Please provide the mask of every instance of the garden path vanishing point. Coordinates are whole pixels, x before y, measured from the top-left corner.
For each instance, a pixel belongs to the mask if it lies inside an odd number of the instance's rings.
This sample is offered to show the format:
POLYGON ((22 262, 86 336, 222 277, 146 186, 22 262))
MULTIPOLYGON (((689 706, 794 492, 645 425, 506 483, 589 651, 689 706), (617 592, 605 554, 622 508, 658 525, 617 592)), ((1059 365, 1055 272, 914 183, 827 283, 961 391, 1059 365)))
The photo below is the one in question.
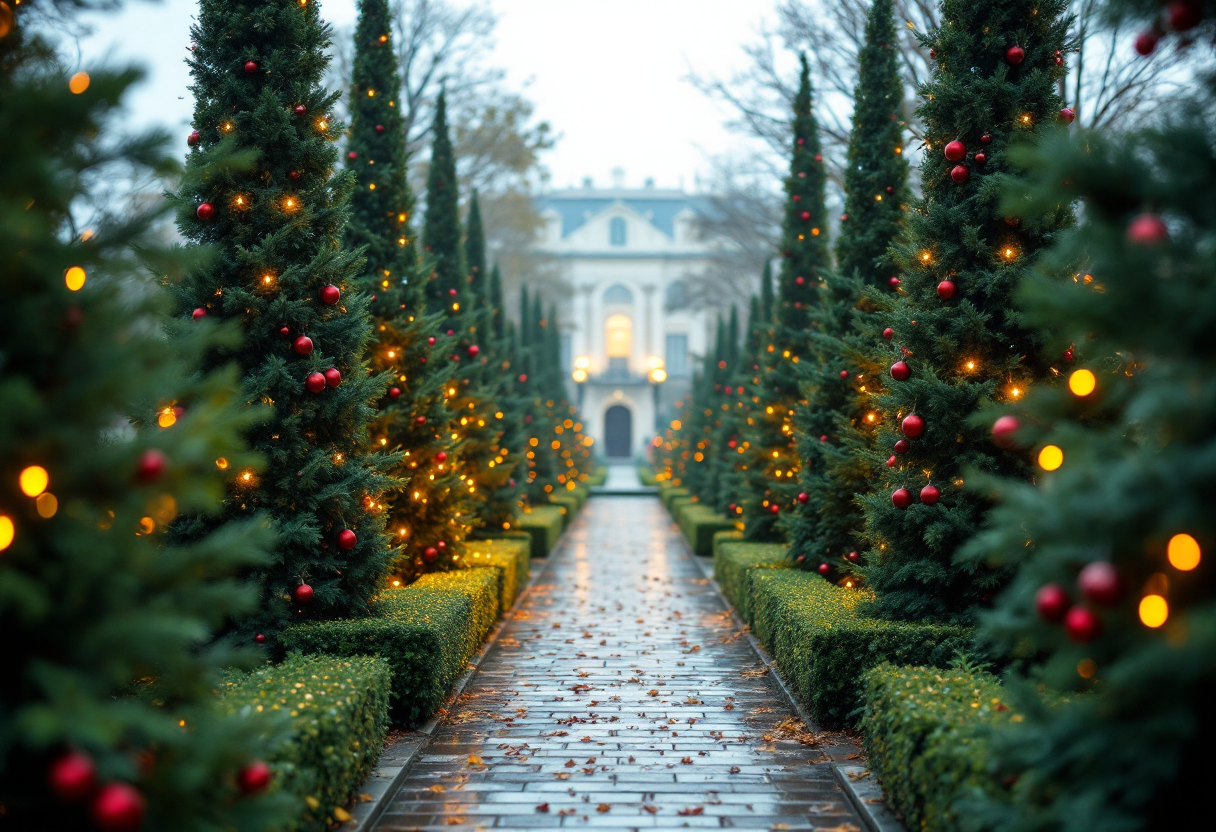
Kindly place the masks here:
POLYGON ((595 497, 587 504, 552 557, 530 592, 509 616, 502 632, 375 827, 382 832, 409 830, 584 828, 645 830, 695 828, 861 831, 862 825, 833 776, 830 759, 785 704, 775 684, 676 531, 659 500, 653 497, 595 497))

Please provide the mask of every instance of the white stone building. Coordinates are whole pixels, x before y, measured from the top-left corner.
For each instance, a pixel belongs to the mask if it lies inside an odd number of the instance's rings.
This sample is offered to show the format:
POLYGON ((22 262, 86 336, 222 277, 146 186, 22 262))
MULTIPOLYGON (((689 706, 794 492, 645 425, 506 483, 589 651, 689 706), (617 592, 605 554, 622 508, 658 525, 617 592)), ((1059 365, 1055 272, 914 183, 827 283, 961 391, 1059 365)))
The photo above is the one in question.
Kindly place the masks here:
POLYGON ((688 307, 688 286, 705 272, 708 249, 697 233, 698 200, 681 191, 656 189, 650 181, 641 189, 586 187, 552 192, 538 199, 538 207, 546 224, 536 247, 556 260, 571 294, 563 311, 563 364, 599 453, 612 459, 642 455, 656 430, 656 404, 661 413, 689 389, 695 358, 704 354, 717 319, 688 307))

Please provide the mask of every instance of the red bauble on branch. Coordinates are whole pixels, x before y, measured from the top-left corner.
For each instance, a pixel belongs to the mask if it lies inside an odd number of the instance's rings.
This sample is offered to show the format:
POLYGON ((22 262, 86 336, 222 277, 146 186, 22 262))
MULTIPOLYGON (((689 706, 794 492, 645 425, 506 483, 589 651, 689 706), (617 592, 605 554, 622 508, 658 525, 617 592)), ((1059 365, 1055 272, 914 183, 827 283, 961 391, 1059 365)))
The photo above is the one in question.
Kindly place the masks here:
POLYGON ((339 302, 341 295, 340 289, 336 285, 329 284, 322 288, 320 295, 322 302, 327 305, 333 305, 339 302))
POLYGON ((255 643, 260 645, 265 643, 267 639, 264 633, 257 633, 254 637, 255 643))
POLYGON ((256 61, 251 60, 244 63, 244 71, 248 74, 252 74, 258 71, 259 66, 256 61))
POLYGON ((912 494, 908 489, 901 487, 892 492, 891 497, 892 504, 897 508, 903 510, 909 507, 912 502, 912 494))
POLYGON ((941 492, 937 487, 931 484, 928 484, 921 489, 919 497, 921 502, 927 505, 933 505, 937 503, 940 497, 941 492))
POLYGON ((307 391, 314 393, 319 393, 326 389, 327 383, 325 375, 319 372, 313 372, 306 377, 305 384, 307 391))
POLYGON ((312 339, 305 335, 301 335, 296 338, 293 344, 293 348, 296 353, 300 355, 308 355, 313 351, 314 345, 312 339))
POLYGON ((1142 56, 1148 56, 1154 52, 1162 35, 1154 30, 1147 30, 1138 34, 1135 39, 1134 44, 1135 51, 1142 56))
POLYGON ((137 832, 142 827, 145 811, 145 800, 142 794, 129 784, 123 783, 111 783, 106 785, 97 793, 91 808, 93 820, 102 832, 137 832))
POLYGON ((215 217, 215 207, 210 203, 204 202, 197 206, 196 213, 197 217, 203 221, 209 221, 215 217))
POLYGON ((1160 217, 1151 213, 1143 213, 1133 218, 1127 227, 1126 237, 1129 242, 1140 245, 1155 245, 1165 241, 1169 236, 1167 227, 1160 217))
POLYGON ((237 777, 237 784, 243 794, 251 795, 263 792, 270 784, 272 773, 269 765, 265 761, 257 760, 242 768, 237 777))
POLYGON ((1067 591, 1059 585, 1053 583, 1042 586, 1035 594, 1035 607, 1040 617, 1049 622, 1056 623, 1062 620, 1071 602, 1067 591))
POLYGON ((382 133, 385 131, 385 127, 382 125, 376 125, 374 130, 378 133, 382 133))
POLYGON ((830 565, 826 563, 821 563, 817 569, 820 574, 826 576, 830 573, 831 569, 830 565))
POLYGON ((87 798, 96 789, 96 769, 93 760, 86 754, 76 751, 69 751, 58 758, 51 764, 48 774, 48 785, 55 796, 64 802, 76 802, 87 798))
POLYGON ((887 467, 894 468, 897 464, 897 457, 894 455, 890 455, 886 463, 887 467))
POLYGON ((337 541, 339 548, 349 551, 357 545, 357 537, 355 532, 350 529, 344 529, 337 535, 337 541))
POLYGON ((198 320, 206 316, 206 308, 200 307, 193 310, 192 315, 193 320, 198 320))
POLYGON ((327 387, 335 388, 339 386, 341 382, 341 374, 336 368, 330 367, 323 372, 327 387))
POLYGON ((479 354, 480 350, 479 346, 475 344, 469 346, 466 350, 469 356, 475 357, 479 354))
POLYGON ((805 492, 800 492, 797 496, 797 501, 801 504, 806 504, 809 500, 809 494, 805 492))
POLYGON ((446 462, 448 456, 445 451, 440 451, 436 453, 434 458, 441 463, 446 462))
POLYGON ((1021 426, 1019 421, 1014 415, 1006 415, 997 419, 992 428, 992 434, 995 445, 1003 449, 1010 449, 1016 446, 1016 435, 1021 426))
POLYGON ((1013 45, 1006 50, 1005 57, 1006 61, 1011 65, 1016 66, 1021 64, 1025 58, 1025 51, 1020 45, 1013 45))
POLYGON ((898 454, 904 454, 910 449, 910 443, 905 439, 899 439, 894 443, 893 450, 898 454))
POLYGON ((901 360, 890 366, 890 374, 892 378, 898 381, 906 381, 910 376, 910 366, 905 362, 901 360))
POLYGON ((780 509, 779 505, 775 503, 771 503, 769 507, 770 513, 774 515, 779 513, 780 509))
POLYGON ((1085 607, 1077 605, 1069 609, 1064 618, 1064 624, 1065 632, 1072 641, 1082 644, 1088 643, 1099 636, 1102 631, 1102 623, 1097 614, 1085 607))
POLYGON ((916 438, 923 434, 925 427, 925 420, 916 413, 909 413, 901 422, 901 431, 903 435, 909 438, 916 438))
MULTIPOLYGON (((455 297, 458 293, 456 288, 450 288, 448 291, 449 296, 455 297)), ((448 330, 447 332, 448 336, 453 334, 453 330, 448 330)))
POLYGON ((973 158, 976 165, 981 166, 985 165, 987 161, 987 157, 986 153, 982 152, 977 152, 973 158))
POLYGON ((189 147, 193 147, 199 144, 201 140, 201 134, 196 129, 187 136, 187 143, 189 147))
POLYGON ((951 169, 950 174, 951 179, 957 184, 964 184, 969 180, 970 174, 970 169, 964 165, 956 165, 951 169))
POLYGON ((1096 561, 1085 566, 1078 575, 1077 587, 1082 597, 1098 605, 1110 607, 1116 605, 1122 599, 1124 590, 1123 580, 1114 565, 1106 561, 1096 561))
POLYGON ((898 288, 901 284, 901 279, 896 276, 891 276, 888 281, 889 285, 893 288, 898 288))
POLYGON ((299 115, 303 115, 307 113, 307 108, 304 104, 299 104, 294 107, 295 114, 299 115))
POLYGON ((992 139, 991 135, 986 133, 986 134, 981 135, 980 140, 981 144, 987 145, 991 143, 992 139))
POLYGON ((395 386, 389 389, 388 394, 391 398, 396 399, 400 397, 402 393, 400 388, 395 386))
POLYGON ((851 551, 844 557, 851 562, 856 563, 860 561, 860 555, 858 551, 851 551))
POLYGON ((938 285, 936 291, 939 298, 945 300, 952 298, 956 294, 957 288, 955 282, 948 280, 943 280, 938 285))
POLYGON ((848 378, 849 374, 850 373, 846 370, 841 370, 839 373, 839 377, 843 379, 844 379, 848 378))
POLYGON ((418 426, 423 426, 427 424, 427 419, 425 415, 420 415, 415 418, 415 424, 420 425, 418 426))
POLYGON ((954 140, 946 144, 944 148, 944 156, 949 161, 956 162, 965 158, 967 152, 966 147, 962 141, 954 140))
POLYGON ((136 478, 141 482, 146 484, 157 481, 164 473, 167 467, 167 458, 159 449, 147 449, 142 455, 137 465, 136 478))
POLYGON ((894 331, 892 328, 888 327, 883 330, 882 335, 884 339, 889 340, 893 339, 894 331))
POLYGON ((294 591, 294 595, 297 602, 302 603, 308 603, 314 596, 314 590, 309 584, 299 584, 294 591))
POLYGON ((438 559, 438 550, 434 547, 426 547, 421 554, 425 562, 432 563, 438 559))

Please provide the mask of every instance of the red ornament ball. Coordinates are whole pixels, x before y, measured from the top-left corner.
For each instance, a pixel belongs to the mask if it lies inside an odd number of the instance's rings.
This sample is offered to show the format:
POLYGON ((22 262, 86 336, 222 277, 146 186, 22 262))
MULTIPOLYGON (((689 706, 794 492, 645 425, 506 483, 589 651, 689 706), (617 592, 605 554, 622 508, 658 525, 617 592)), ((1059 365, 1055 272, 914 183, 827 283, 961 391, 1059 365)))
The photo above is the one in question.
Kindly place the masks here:
POLYGON ((193 320, 198 320, 206 316, 206 309, 202 307, 198 307, 192 312, 192 316, 193 320))
POLYGON ((933 505, 937 503, 940 497, 941 492, 937 487, 931 484, 928 484, 920 490, 920 501, 927 505, 933 505))
POLYGON ((800 492, 797 496, 797 501, 802 504, 806 504, 809 500, 809 494, 805 492, 800 492))
POLYGON ((314 596, 314 591, 312 587, 306 583, 302 583, 295 588, 294 593, 296 601, 302 604, 311 601, 314 596))
POLYGON ((197 206, 196 214, 199 219, 203 221, 209 221, 215 217, 215 207, 210 203, 205 202, 197 206))
POLYGON ((1074 349, 1071 345, 1063 354, 1063 358, 1065 362, 1070 363, 1074 363, 1075 357, 1074 349))
POLYGON ((780 513, 780 508, 777 503, 772 503, 769 507, 770 513, 774 515, 780 513))
POLYGON ((736 512, 737 505, 734 503, 728 505, 728 512, 732 514, 736 512))
POLYGON ((424 560, 429 563, 436 561, 438 557, 438 550, 434 547, 426 547, 423 551, 422 555, 424 560))
POLYGON ((887 461, 887 467, 892 468, 896 467, 897 461, 897 457, 894 455, 890 455, 887 461))
POLYGON ((313 372, 306 377, 305 384, 307 390, 314 393, 319 393, 326 389, 327 384, 327 380, 325 375, 319 372, 313 372))
POLYGON ((1083 598, 1099 605, 1109 607, 1116 605, 1123 598, 1124 586, 1122 578, 1115 566, 1108 561, 1095 561, 1085 566, 1078 575, 1077 588, 1083 598))
POLYGON ((796 276, 795 281, 796 285, 804 285, 806 279, 802 276, 796 276))
POLYGON ((1134 43, 1135 51, 1142 56, 1148 56, 1154 52, 1161 37, 1160 33, 1153 30, 1147 30, 1139 33, 1136 37, 1134 43))
POLYGON ((248 74, 255 73, 258 69, 258 63, 252 60, 249 60, 244 65, 244 71, 248 74))
POLYGON ((1021 64, 1025 57, 1025 51, 1021 46, 1015 45, 1010 47, 1006 50, 1005 57, 1007 62, 1011 65, 1016 66, 1021 64))
POLYGON ((1035 606, 1040 617, 1049 622, 1056 623, 1062 620, 1071 602, 1067 591, 1059 585, 1054 583, 1044 585, 1035 594, 1035 606))
POLYGON ((104 832, 138 832, 143 823, 145 811, 145 800, 142 794, 128 783, 111 783, 106 785, 97 793, 91 808, 92 817, 98 828, 104 832))
POLYGON ((441 551, 446 550, 446 542, 441 540, 436 542, 436 547, 441 551))
POLYGON ((910 366, 905 362, 901 360, 895 363, 891 366, 889 371, 892 378, 899 381, 907 380, 910 376, 910 366))
POLYGON ((475 357, 479 354, 480 350, 479 346, 475 344, 468 346, 467 351, 468 355, 475 357))
POLYGON ((272 773, 270 767, 266 762, 259 760, 253 762, 242 768, 237 777, 237 783, 243 795, 251 795, 263 792, 270 784, 272 773))
POLYGON ((299 180, 302 174, 297 170, 293 170, 289 172, 289 178, 295 181, 299 180))
POLYGON ((199 144, 201 140, 201 134, 196 129, 187 136, 187 143, 189 147, 193 147, 199 144))
POLYGON ((1102 621, 1092 610, 1078 605, 1069 609, 1064 618, 1064 626, 1067 636, 1076 643, 1085 644, 1097 638, 1102 633, 1102 621))
POLYGON ((848 378, 849 374, 850 373, 846 370, 841 370, 839 374, 840 378, 845 379, 843 378, 848 378))
POLYGON ((517 378, 519 383, 525 383, 529 380, 526 374, 520 374, 517 378))
POLYGON ((355 547, 357 543, 357 535, 352 529, 344 529, 337 535, 337 541, 339 548, 349 551, 355 547))
POLYGON ((992 136, 989 134, 983 134, 980 138, 980 142, 985 145, 990 144, 992 140, 992 136))
POLYGON ((340 300, 341 292, 337 286, 330 284, 322 288, 320 295, 322 302, 327 305, 334 305, 340 300))
POLYGON ((969 180, 970 174, 969 168, 964 165, 956 165, 951 169, 950 174, 951 179, 957 184, 964 184, 969 180))
POLYGON ((936 290, 937 294, 940 299, 947 300, 953 297, 956 293, 956 285, 953 281, 945 280, 939 283, 936 290))
POLYGON ((390 398, 396 399, 400 397, 402 393, 401 388, 393 386, 395 387, 390 388, 388 392, 390 398))
POLYGON ((382 125, 376 125, 374 130, 378 133, 382 133, 385 131, 385 127, 382 125))
POLYGON ((914 438, 921 436, 925 428, 925 422, 923 418, 915 413, 909 413, 901 422, 901 431, 905 437, 914 438))
POLYGON ((896 276, 892 276, 888 282, 892 288, 896 288, 900 286, 902 281, 896 276))
POLYGON ((261 633, 257 633, 254 638, 255 643, 260 644, 264 644, 266 641, 266 636, 261 633))
POLYGON ((314 345, 312 339, 305 335, 300 335, 295 340, 293 344, 293 348, 296 353, 300 355, 308 355, 313 351, 314 345))
POLYGON ((1172 0, 1166 7, 1167 17, 1171 28, 1177 32, 1186 31, 1198 25, 1202 19, 1202 10, 1200 4, 1194 0, 1172 0))
POLYGON ((279 328, 279 335, 282 337, 290 337, 291 330, 289 326, 284 325, 279 328))
POLYGON ((933 47, 929 51, 929 57, 932 59, 936 59, 936 51, 933 47))
POLYGON ((428 345, 434 345, 436 342, 436 338, 433 336, 429 336, 427 340, 428 345))
POLYGON ((825 563, 821 563, 818 568, 818 571, 820 574, 825 576, 829 574, 831 568, 829 564, 825 563))
POLYGON ((1064 59, 1062 56, 1057 54, 1054 58, 1054 63, 1058 66, 1064 66, 1064 59))
POLYGON ((944 148, 944 156, 949 161, 959 161, 965 157, 967 151, 963 141, 954 140, 947 143, 944 148))
POLYGON ((885 191, 889 194, 894 194, 895 190, 893 186, 887 186, 885 191))
POLYGON ((860 555, 858 551, 851 551, 846 555, 846 559, 850 561, 855 563, 860 560, 860 555))
POLYGON ((77 802, 89 796, 96 789, 96 769, 92 758, 82 752, 70 751, 57 758, 51 765, 48 774, 48 783, 52 792, 63 802, 77 802))
POLYGON ((448 457, 447 453, 444 451, 440 451, 435 454, 435 460, 441 463, 446 461, 448 457))
POLYGON ((339 386, 341 382, 341 373, 335 368, 331 367, 323 372, 328 387, 335 388, 339 386))
POLYGON ((415 418, 415 423, 421 427, 427 423, 427 419, 424 415, 420 415, 415 418))
POLYGON ((294 107, 294 112, 298 115, 303 115, 307 112, 307 108, 304 104, 299 104, 294 107))
POLYGON ((1165 241, 1169 236, 1167 227, 1160 217, 1151 213, 1143 213, 1133 218, 1127 229, 1126 236, 1129 242, 1139 245, 1155 245, 1165 241))
POLYGON ((159 449, 146 449, 137 464, 136 477, 140 482, 149 483, 156 481, 163 475, 167 467, 167 458, 159 449))
POLYGON ((358 155, 356 151, 349 151, 348 154, 348 159, 354 160, 357 159, 358 155))
POLYGON ((1070 107, 1064 107, 1059 112, 1058 116, 1061 122, 1067 124, 1071 124, 1075 118, 1075 110, 1070 107))
POLYGON ((893 450, 899 454, 904 454, 910 449, 910 443, 905 439, 899 439, 894 443, 893 450))
POLYGON ((986 164, 987 158, 986 153, 982 152, 977 152, 974 157, 975 164, 982 166, 986 164))
MULTIPOLYGON (((457 289, 451 287, 448 291, 449 295, 454 297, 458 294, 457 289)), ((448 332, 449 335, 453 334, 450 329, 448 332)))
POLYGON ((800 218, 804 221, 809 221, 811 217, 811 212, 803 210, 800 214, 800 218))
POLYGON ((992 434, 995 445, 1003 449, 1010 449, 1016 445, 1016 434, 1020 427, 1020 421, 1014 415, 1006 415, 997 419, 992 428, 992 434))
POLYGON ((912 502, 912 493, 907 489, 902 487, 895 490, 891 495, 891 501, 896 508, 903 510, 907 508, 912 502))
POLYGON ((892 328, 888 327, 883 330, 882 335, 884 339, 889 340, 893 339, 894 331, 892 328))

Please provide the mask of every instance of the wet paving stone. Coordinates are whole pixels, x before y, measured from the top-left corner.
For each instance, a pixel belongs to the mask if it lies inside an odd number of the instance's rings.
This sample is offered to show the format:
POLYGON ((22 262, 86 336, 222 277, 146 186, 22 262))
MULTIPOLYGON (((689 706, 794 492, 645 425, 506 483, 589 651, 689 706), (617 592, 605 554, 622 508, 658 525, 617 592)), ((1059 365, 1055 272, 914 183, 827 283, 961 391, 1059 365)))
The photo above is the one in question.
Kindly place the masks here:
POLYGON ((840 758, 839 739, 813 735, 791 714, 770 676, 680 540, 660 502, 652 497, 601 497, 588 503, 549 565, 523 602, 514 610, 495 644, 375 827, 380 832, 415 830, 593 828, 599 830, 729 829, 861 832, 861 825, 832 774, 831 757, 840 758))

